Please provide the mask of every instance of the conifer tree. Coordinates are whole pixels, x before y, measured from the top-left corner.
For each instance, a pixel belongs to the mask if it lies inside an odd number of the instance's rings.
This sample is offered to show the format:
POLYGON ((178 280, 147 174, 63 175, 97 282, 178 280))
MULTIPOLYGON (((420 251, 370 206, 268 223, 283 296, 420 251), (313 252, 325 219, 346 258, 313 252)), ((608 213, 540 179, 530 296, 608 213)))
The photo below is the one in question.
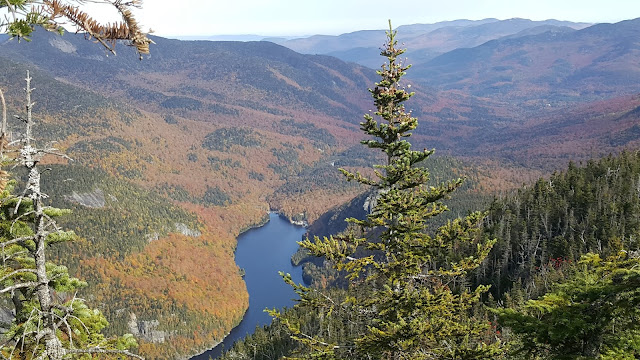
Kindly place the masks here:
POLYGON ((78 290, 87 284, 69 275, 67 267, 50 262, 47 249, 55 244, 73 240, 76 236, 73 232, 60 230, 53 218, 69 212, 47 206, 43 203, 47 196, 41 190, 39 164, 43 157, 48 154, 63 156, 49 145, 42 148, 36 147, 31 130, 33 125, 31 93, 31 79, 27 72, 26 101, 26 117, 19 117, 25 124, 26 131, 19 141, 20 147, 16 162, 27 171, 26 187, 20 196, 11 195, 13 181, 0 194, 0 295, 8 297, 8 302, 13 304, 14 320, 9 324, 3 324, 4 329, 0 346, 0 359, 48 359, 79 358, 95 355, 102 356, 143 358, 126 350, 137 345, 135 339, 129 334, 119 338, 107 338, 100 332, 109 324, 99 310, 89 308, 83 299, 78 297, 78 290))
POLYGON ((106 24, 102 24, 94 19, 91 15, 84 11, 83 5, 87 2, 83 0, 0 0, 0 11, 7 11, 7 15, 0 19, 0 32, 6 33, 12 37, 28 41, 35 28, 39 27, 62 34, 64 31, 63 24, 75 26, 79 31, 85 32, 87 36, 103 45, 109 51, 115 55, 115 45, 117 40, 127 41, 129 45, 135 47, 139 54, 149 54, 149 46, 152 42, 143 31, 130 9, 141 5, 141 0, 96 0, 92 3, 104 4, 113 7, 121 17, 123 21, 106 24))
POLYGON ((540 359, 604 359, 608 360, 637 359, 640 355, 640 252, 621 250, 616 254, 603 259, 598 254, 590 253, 583 256, 567 281, 554 285, 554 289, 540 298, 526 302, 524 306, 494 310, 499 316, 500 324, 508 328, 515 335, 512 344, 512 355, 540 359))
POLYGON ((380 54, 389 61, 377 72, 381 78, 370 91, 374 99, 375 111, 373 115, 367 114, 361 124, 362 131, 373 138, 361 142, 369 148, 381 151, 386 155, 386 163, 375 167, 375 178, 342 170, 348 180, 371 186, 376 194, 376 202, 370 215, 365 220, 347 219, 358 231, 351 231, 344 235, 304 241, 299 244, 314 255, 324 257, 348 278, 351 284, 343 296, 336 296, 336 291, 329 292, 293 284, 289 276, 283 276, 302 298, 296 307, 303 307, 316 314, 318 325, 314 333, 306 333, 302 323, 277 312, 271 312, 287 325, 293 337, 301 342, 300 357, 307 358, 407 359, 469 359, 496 358, 500 352, 499 343, 491 338, 488 322, 473 318, 471 310, 488 287, 466 288, 465 276, 482 262, 495 242, 484 237, 481 230, 484 214, 474 213, 463 219, 457 219, 430 233, 427 228, 429 219, 447 210, 442 201, 462 183, 461 179, 433 186, 428 185, 430 171, 419 165, 433 154, 434 150, 413 151, 407 139, 418 124, 418 120, 405 110, 404 102, 412 96, 399 82, 411 65, 406 65, 398 58, 406 51, 397 47, 396 32, 389 26, 386 43, 380 54))

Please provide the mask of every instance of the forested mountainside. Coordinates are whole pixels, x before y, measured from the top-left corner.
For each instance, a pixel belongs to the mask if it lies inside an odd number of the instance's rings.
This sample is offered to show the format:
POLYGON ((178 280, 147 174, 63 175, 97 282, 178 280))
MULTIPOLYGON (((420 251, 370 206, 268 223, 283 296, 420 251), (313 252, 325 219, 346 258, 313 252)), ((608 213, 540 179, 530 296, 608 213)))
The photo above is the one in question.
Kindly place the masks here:
MULTIPOLYGON (((638 248, 638 236, 640 229, 640 152, 630 151, 621 154, 579 164, 570 164, 568 169, 519 189, 517 193, 495 200, 488 207, 487 220, 483 227, 488 238, 496 238, 497 242, 483 264, 468 277, 469 284, 491 284, 491 296, 485 298, 485 303, 494 308, 499 302, 505 307, 520 308, 527 299, 542 299, 543 295, 555 288, 555 283, 568 281, 580 268, 579 261, 581 256, 591 252, 599 255, 603 259, 616 254, 622 249, 630 251, 638 248)), ((288 326, 276 319, 271 326, 257 329, 255 334, 236 344, 223 358, 232 359, 247 356, 257 359, 272 359, 292 354, 300 344, 290 339, 288 326)), ((305 335, 321 335, 329 343, 341 343, 348 332, 359 332, 348 325, 350 315, 345 313, 330 323, 314 315, 295 308, 287 311, 289 321, 295 320, 305 335)), ((514 341, 513 347, 518 348, 518 338, 505 329, 502 341, 514 341)), ((341 299, 343 290, 333 289, 332 297, 341 299)), ((616 331, 607 327, 602 333, 605 339, 616 331)), ((469 314, 482 317, 487 315, 480 308, 469 314)), ((560 336, 555 341, 569 341, 560 336)), ((545 348, 545 344, 537 344, 541 348, 545 348)), ((576 351, 567 347, 564 351, 576 351)), ((592 330, 584 330, 585 334, 592 330)))
POLYGON ((603 258, 615 254, 622 249, 633 250, 639 248, 638 237, 640 229, 640 154, 636 149, 616 156, 609 156, 597 161, 591 160, 580 164, 570 163, 567 170, 542 179, 521 189, 515 194, 495 201, 489 207, 486 229, 488 235, 499 239, 488 260, 476 275, 485 283, 490 283, 497 299, 511 287, 515 280, 521 282, 529 297, 540 294, 538 288, 544 288, 545 277, 540 271, 554 262, 576 262, 583 255, 589 252, 600 254, 603 258))
MULTIPOLYGON (((85 239, 69 246, 81 256, 65 258, 77 274, 91 282, 89 298, 99 302, 118 333, 130 326, 140 329, 141 352, 151 359, 190 354, 214 344, 240 318, 247 305, 247 294, 232 255, 238 233, 261 222, 270 207, 294 219, 312 222, 329 210, 360 195, 364 188, 344 181, 338 167, 363 171, 378 160, 360 149, 359 123, 371 107, 367 88, 375 87, 375 71, 328 56, 302 55, 268 41, 244 43, 170 40, 156 37, 152 56, 140 61, 123 47, 117 57, 110 56, 80 35, 37 32, 30 43, 0 39, 0 86, 5 91, 10 115, 22 113, 24 70, 32 69, 38 138, 59 141, 59 147, 74 159, 73 167, 56 163, 46 175, 63 182, 46 182, 53 201, 75 210, 65 223, 85 239)), ((411 140, 417 148, 436 148, 439 154, 462 156, 462 162, 445 158, 433 168, 454 167, 456 175, 469 176, 469 196, 500 193, 566 165, 570 159, 583 160, 638 147, 639 99, 633 84, 626 83, 616 92, 613 83, 593 102, 547 106, 545 101, 518 107, 500 98, 479 97, 463 88, 432 87, 412 80, 412 111, 422 122, 411 140)), ((606 71, 627 67, 632 44, 600 63, 606 71)), ((612 34, 636 31, 636 21, 606 26, 612 34)), ((594 84, 583 81, 571 86, 584 86, 591 95, 594 84)), ((545 77, 544 87, 551 87, 557 79, 545 77)), ((575 40, 588 39, 588 33, 575 40)), ((501 46, 512 46, 505 39, 501 46)))
MULTIPOLYGON (((283 47, 266 42, 235 43, 231 42, 181 41, 156 38, 156 52, 141 62, 121 48, 122 56, 110 57, 78 35, 68 34, 61 37, 48 33, 37 33, 32 43, 3 42, 0 47, 4 56, 35 64, 52 74, 173 121, 182 118, 223 126, 242 126, 271 132, 281 132, 293 139, 305 132, 315 139, 314 144, 349 146, 359 140, 356 134, 361 115, 369 110, 367 89, 373 85, 374 71, 327 56, 301 55, 283 47)), ((604 132, 625 132, 630 128, 626 125, 593 134, 593 126, 580 126, 585 120, 585 108, 591 109, 588 119, 635 109, 631 100, 610 100, 636 93, 638 82, 607 83, 601 87, 601 76, 625 74, 632 77, 636 72, 632 60, 635 49, 632 40, 638 30, 638 22, 628 21, 615 24, 603 24, 557 36, 550 32, 494 41, 469 49, 450 52, 430 62, 414 64, 409 76, 416 95, 411 106, 414 114, 423 120, 413 140, 416 146, 435 147, 442 153, 484 159, 477 154, 490 150, 498 160, 508 156, 517 164, 527 164, 533 156, 522 153, 553 135, 563 138, 580 137, 583 131, 591 131, 585 144, 602 155, 623 149, 617 142, 610 142, 604 132), (552 68, 547 62, 567 61, 573 65, 553 76, 541 76, 552 68), (463 75, 470 68, 466 65, 494 70, 481 72, 483 79, 463 75), (517 53, 532 61, 513 65, 513 58, 503 54, 517 53), (510 71, 530 74, 536 78, 504 77, 510 71), (563 128, 549 130, 548 122, 563 122, 563 128), (586 102, 599 101, 605 109, 596 109, 586 102), (530 101, 511 101, 526 93, 530 101), (469 79, 462 88, 453 84, 464 78, 469 79), (533 48, 544 53, 524 54, 533 48), (440 75, 422 76, 430 71, 437 71, 440 75), (545 44, 546 37, 558 39, 545 44), (500 91, 488 90, 498 84, 500 91), (536 136, 535 141, 529 141, 531 135, 536 136), (548 124, 539 124, 539 118, 548 124)), ((544 162, 550 170, 565 166, 568 157, 584 155, 585 150, 569 146, 562 155, 547 151, 544 162)))
MULTIPOLYGON (((537 23, 522 19, 503 20, 487 19, 477 23, 467 22, 441 23, 421 26, 400 27, 399 37, 408 45, 408 62, 413 64, 407 78, 434 94, 465 97, 465 103, 451 104, 442 101, 440 106, 416 113, 422 121, 417 133, 426 136, 425 143, 458 155, 497 153, 518 163, 537 162, 536 167, 560 162, 562 167, 570 159, 588 160, 586 148, 603 149, 599 156, 621 150, 619 144, 635 140, 633 126, 638 122, 631 118, 637 105, 636 94, 640 92, 636 62, 638 52, 637 39, 640 33, 639 19, 610 24, 587 25, 552 22, 537 23), (452 47, 436 58, 421 58, 411 52, 421 52, 418 38, 425 44, 441 44, 452 47), (440 120, 453 128, 447 129, 430 122, 440 120), (457 40, 469 42, 457 46, 457 40), (493 39, 482 37, 494 33, 493 39), (567 145, 549 147, 560 142, 567 145)), ((307 44, 314 52, 322 53, 322 47, 342 46, 341 51, 352 51, 368 42, 375 32, 356 32, 335 37, 319 37, 291 40, 284 44, 307 44), (339 43, 339 39, 352 40, 339 43)), ((378 41, 367 56, 368 60, 379 61, 375 55, 380 45, 378 41)))
MULTIPOLYGON (((143 123, 150 120, 143 113, 130 106, 58 81, 41 72, 32 72, 33 81, 38 87, 34 93, 37 117, 40 121, 34 133, 38 141, 61 139, 59 146, 75 160, 72 165, 51 164, 43 177, 43 189, 50 197, 51 204, 72 209, 74 214, 61 218, 61 225, 76 231, 82 240, 58 248, 57 255, 78 276, 89 282, 90 286, 84 296, 102 309, 111 323, 109 331, 113 333, 133 333, 139 337, 140 352, 149 358, 181 357, 209 347, 241 319, 248 302, 245 286, 233 260, 236 235, 245 228, 263 220, 267 206, 260 208, 236 202, 227 206, 224 213, 216 213, 214 208, 219 201, 214 195, 221 191, 204 192, 191 207, 171 201, 166 194, 166 186, 146 186, 140 179, 148 177, 150 164, 165 166, 152 171, 171 173, 166 162, 152 153, 154 143, 164 149, 166 144, 158 144, 159 137, 147 137, 138 133, 151 134, 143 123)), ((18 91, 26 66, 11 62, 1 62, 2 87, 8 89, 9 114, 22 114, 21 101, 24 96, 18 91)), ((20 171, 14 174, 20 180, 20 171)))
POLYGON ((597 24, 580 30, 564 32, 548 32, 515 38, 497 39, 472 48, 457 49, 426 62, 415 65, 411 77, 427 81, 433 86, 444 89, 458 89, 474 95, 515 102, 520 106, 556 107, 578 102, 598 100, 637 93, 637 86, 640 74, 636 65, 640 48, 636 40, 640 32, 640 18, 612 24, 597 24))
MULTIPOLYGON (((429 227, 434 231, 447 222, 472 212, 485 209, 491 202, 493 198, 492 192, 481 188, 480 183, 483 178, 480 170, 469 163, 450 157, 434 157, 420 166, 428 169, 430 173, 429 185, 434 186, 452 179, 463 178, 464 182, 459 188, 455 196, 444 201, 449 210, 430 222, 429 227)), ((362 220, 369 214, 375 202, 375 192, 369 189, 351 200, 324 213, 308 227, 307 237, 312 238, 316 236, 321 238, 343 233, 348 228, 345 219, 350 217, 362 220)), ((337 274, 326 266, 324 259, 312 256, 303 249, 299 249, 291 258, 293 264, 302 266, 305 283, 310 284, 318 283, 331 284, 337 278, 337 274)), ((334 181, 345 182, 344 176, 340 174, 342 178, 334 181)))

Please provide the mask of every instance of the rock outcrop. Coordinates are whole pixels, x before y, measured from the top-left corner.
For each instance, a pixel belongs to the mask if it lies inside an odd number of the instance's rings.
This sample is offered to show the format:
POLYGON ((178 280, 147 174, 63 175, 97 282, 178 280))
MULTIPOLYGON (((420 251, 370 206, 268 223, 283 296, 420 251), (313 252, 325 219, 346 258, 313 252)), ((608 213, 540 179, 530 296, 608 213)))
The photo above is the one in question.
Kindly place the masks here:
POLYGON ((134 336, 147 342, 156 343, 164 343, 166 335, 165 331, 157 330, 159 324, 159 320, 139 321, 134 313, 130 313, 130 319, 128 323, 129 330, 134 336))
POLYGON ((73 202, 89 208, 102 208, 106 205, 105 194, 101 189, 97 188, 91 192, 85 193, 78 193, 73 191, 71 195, 64 195, 65 200, 73 202))

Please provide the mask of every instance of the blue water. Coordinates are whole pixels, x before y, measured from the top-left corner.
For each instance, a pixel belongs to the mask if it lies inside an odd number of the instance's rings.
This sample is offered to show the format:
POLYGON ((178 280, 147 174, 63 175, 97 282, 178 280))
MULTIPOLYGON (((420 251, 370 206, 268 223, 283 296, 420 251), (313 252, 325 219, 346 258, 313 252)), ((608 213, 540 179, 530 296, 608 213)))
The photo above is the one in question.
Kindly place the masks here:
POLYGON ((270 324, 272 318, 262 310, 266 308, 280 308, 293 305, 296 295, 290 286, 284 283, 277 271, 289 272, 296 283, 302 283, 302 268, 292 266, 290 258, 298 248, 297 241, 301 240, 306 230, 302 227, 293 225, 283 218, 274 213, 270 213, 268 223, 262 227, 249 230, 238 237, 238 242, 235 257, 237 266, 245 270, 245 280, 249 296, 249 308, 240 324, 232 330, 220 345, 202 354, 191 358, 191 360, 202 360, 215 359, 222 353, 223 349, 229 349, 235 341, 253 333, 256 327, 270 324))

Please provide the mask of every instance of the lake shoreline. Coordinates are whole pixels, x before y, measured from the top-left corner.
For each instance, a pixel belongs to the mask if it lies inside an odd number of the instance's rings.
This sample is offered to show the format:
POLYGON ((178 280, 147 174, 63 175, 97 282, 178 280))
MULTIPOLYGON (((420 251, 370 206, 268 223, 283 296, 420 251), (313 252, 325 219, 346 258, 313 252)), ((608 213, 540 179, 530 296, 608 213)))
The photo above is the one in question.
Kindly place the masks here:
MULTIPOLYGON (((283 265, 278 265, 278 260, 282 263, 286 262, 289 266, 293 267, 290 263, 290 258, 297 247, 297 242, 302 238, 304 227, 291 221, 288 217, 275 210, 269 210, 261 222, 248 227, 237 236, 236 248, 234 249, 236 266, 241 270, 263 261, 256 261, 256 259, 250 259, 246 267, 240 263, 248 259, 241 259, 242 255, 238 256, 238 250, 243 246, 241 250, 245 257, 261 256, 272 251, 268 250, 256 250, 257 245, 248 245, 246 241, 252 242, 250 232, 262 230, 262 232, 268 231, 268 224, 272 225, 276 232, 264 235, 253 234, 255 235, 265 237, 264 242, 273 242, 273 244, 264 246, 273 246, 274 257, 271 262, 275 268, 264 270, 259 270, 260 275, 276 275, 278 283, 285 285, 277 275, 278 271, 288 269, 283 265), (285 246, 286 242, 288 249, 278 249, 278 245, 285 246), (255 253, 247 256, 247 251, 255 253), (240 240, 245 241, 243 245, 240 240), (281 220, 273 223, 277 219, 281 220)), ((255 320, 265 315, 255 315, 266 307, 264 304, 251 304, 258 297, 265 297, 265 294, 256 293, 255 284, 253 286, 253 292, 250 282, 255 282, 256 270, 249 269, 244 280, 249 294, 249 305, 236 325, 221 339, 215 342, 213 346, 207 348, 187 358, 193 360, 203 360, 209 357, 216 358, 223 352, 231 348, 235 342, 254 332, 256 326, 264 325, 265 319, 255 320), (218 349, 226 341, 232 341, 231 345, 218 349), (257 321, 257 323, 248 323, 251 321, 257 321), (234 336, 230 340, 230 334, 234 336)), ((273 304, 267 304, 268 308, 289 306, 290 298, 284 290, 285 303, 277 302, 273 304)), ((274 282, 272 278, 266 282, 274 282)), ((301 270, 297 270, 301 276, 301 270)), ((260 279, 259 283, 264 282, 260 279)))

